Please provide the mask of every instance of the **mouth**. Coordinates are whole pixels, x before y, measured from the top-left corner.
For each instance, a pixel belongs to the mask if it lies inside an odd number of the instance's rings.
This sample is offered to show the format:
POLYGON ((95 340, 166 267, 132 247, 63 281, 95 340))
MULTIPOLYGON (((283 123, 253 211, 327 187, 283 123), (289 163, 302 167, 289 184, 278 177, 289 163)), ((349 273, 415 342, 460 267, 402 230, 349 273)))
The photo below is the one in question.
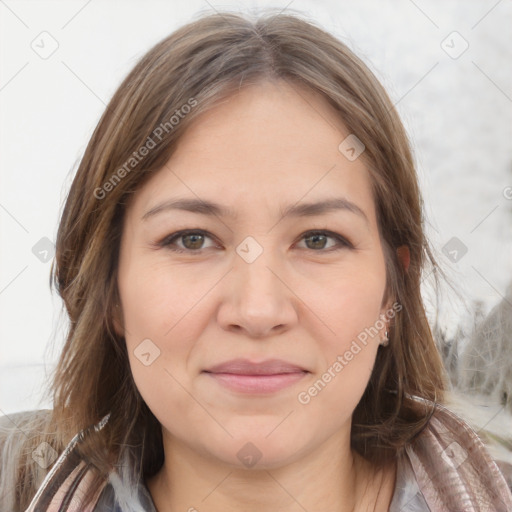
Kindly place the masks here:
POLYGON ((203 372, 224 387, 236 392, 257 394, 266 393, 274 393, 292 385, 302 379, 311 372, 300 366, 283 360, 272 359, 257 363, 252 362, 246 359, 235 359, 214 366, 203 372))

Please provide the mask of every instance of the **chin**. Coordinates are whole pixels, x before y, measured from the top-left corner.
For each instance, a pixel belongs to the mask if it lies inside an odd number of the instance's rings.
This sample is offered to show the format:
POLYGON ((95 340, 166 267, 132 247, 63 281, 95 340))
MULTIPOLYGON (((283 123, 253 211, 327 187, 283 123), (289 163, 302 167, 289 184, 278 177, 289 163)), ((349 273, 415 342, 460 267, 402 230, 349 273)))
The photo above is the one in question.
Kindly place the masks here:
POLYGON ((228 441, 224 438, 224 443, 217 443, 213 446, 206 447, 214 457, 238 469, 257 470, 270 470, 285 466, 300 458, 308 450, 303 431, 298 435, 299 429, 294 429, 296 435, 290 435, 289 429, 284 429, 279 433, 271 430, 276 428, 275 421, 271 428, 266 428, 255 433, 253 429, 248 429, 245 433, 241 431, 228 441))

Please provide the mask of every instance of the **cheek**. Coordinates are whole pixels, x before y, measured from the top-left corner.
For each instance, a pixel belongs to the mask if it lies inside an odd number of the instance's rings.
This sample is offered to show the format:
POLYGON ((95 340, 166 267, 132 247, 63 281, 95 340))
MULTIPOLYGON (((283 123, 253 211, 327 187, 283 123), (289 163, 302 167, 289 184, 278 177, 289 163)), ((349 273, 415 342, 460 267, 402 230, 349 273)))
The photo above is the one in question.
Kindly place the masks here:
POLYGON ((323 311, 326 313, 325 322, 334 332, 335 344, 337 349, 342 348, 362 332, 375 326, 381 312, 381 304, 385 288, 385 268, 380 266, 372 272, 367 269, 355 270, 332 282, 327 289, 328 293, 325 298, 323 311))
POLYGON ((204 308, 206 303, 200 300, 213 285, 196 279, 189 273, 185 273, 161 264, 144 264, 142 257, 137 265, 133 264, 120 267, 119 278, 119 286, 125 322, 125 338, 131 369, 137 388, 150 408, 155 412, 160 411, 165 400, 165 407, 172 405, 172 411, 186 406, 191 399, 182 386, 188 386, 189 359, 194 346, 194 341, 199 338, 206 319, 204 308))
POLYGON ((188 386, 187 364, 194 337, 198 336, 195 325, 190 322, 190 306, 161 275, 147 271, 142 274, 126 275, 127 279, 122 291, 123 310, 126 321, 125 330, 125 337, 131 371, 137 388, 145 402, 162 424, 174 426, 173 411, 190 409, 190 396, 185 390, 188 386))
MULTIPOLYGON (((370 378, 379 344, 382 330, 381 313, 381 302, 385 287, 385 266, 376 265, 374 272, 362 270, 350 273, 337 280, 333 280, 324 299, 322 319, 329 328, 330 334, 320 339, 322 356, 318 374, 321 380, 316 387, 322 390, 323 399, 319 400, 317 405, 323 404, 326 409, 334 408, 340 410, 341 403, 347 411, 355 408, 370 378)), ((316 390, 311 390, 314 395, 316 390)))
POLYGON ((181 324, 187 322, 188 317, 194 306, 207 291, 207 285, 196 279, 189 273, 182 272, 178 269, 170 269, 163 265, 150 264, 146 265, 141 264, 124 269, 120 275, 119 284, 127 333, 127 341, 140 338, 153 337, 162 341, 166 340, 181 328, 181 324))
POLYGON ((299 402, 304 405, 309 423, 316 423, 315 418, 321 418, 322 429, 335 430, 341 424, 348 421, 364 392, 371 376, 380 340, 376 325, 379 319, 381 298, 384 284, 379 279, 366 281, 364 286, 347 281, 333 290, 328 308, 323 311, 330 313, 325 323, 336 333, 316 341, 322 343, 320 364, 314 377, 302 391, 298 398, 299 402))

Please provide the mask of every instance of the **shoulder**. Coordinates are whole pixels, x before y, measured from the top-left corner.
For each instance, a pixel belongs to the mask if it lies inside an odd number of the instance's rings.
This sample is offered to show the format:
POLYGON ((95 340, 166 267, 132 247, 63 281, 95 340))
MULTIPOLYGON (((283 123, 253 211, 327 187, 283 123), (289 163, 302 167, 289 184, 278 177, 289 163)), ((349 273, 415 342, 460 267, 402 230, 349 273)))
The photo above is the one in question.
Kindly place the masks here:
POLYGON ((109 415, 105 416, 100 422, 75 433, 67 445, 56 451, 52 445, 54 435, 50 424, 52 410, 39 410, 19 413, 0 418, 0 510, 20 511, 25 510, 39 510, 77 512, 85 509, 97 512, 136 512, 143 510, 156 512, 147 489, 139 480, 136 469, 138 465, 130 456, 130 450, 125 451, 116 468, 107 476, 100 474, 93 465, 82 457, 79 447, 89 438, 98 434, 108 421, 109 415), (14 502, 15 496, 11 489, 22 486, 23 499, 14 502), (90 500, 85 505, 86 496, 91 496, 90 500), (19 479, 20 474, 24 475, 23 480, 19 479))
POLYGON ((28 428, 31 430, 44 426, 48 421, 52 411, 48 409, 39 409, 37 410, 32 410, 13 413, 0 416, 0 439, 4 440, 6 436, 12 433, 17 433, 23 435, 23 428, 28 428))
POLYGON ((35 491, 36 486, 40 484, 46 475, 49 464, 48 458, 52 455, 50 443, 44 444, 44 439, 48 440, 47 428, 51 415, 51 410, 42 409, 36 410, 19 412, 0 416, 0 510, 15 510, 14 495, 12 489, 17 488, 27 495, 35 491))
POLYGON ((431 510, 464 510, 468 512, 484 510, 499 512, 512 511, 512 495, 508 486, 495 461, 491 458, 479 436, 464 420, 443 405, 436 404, 433 414, 424 430, 406 446, 406 453, 419 488, 431 510))
POLYGON ((6 457, 15 458, 23 454, 21 450, 23 447, 27 448, 47 436, 47 429, 51 414, 51 410, 42 409, 40 410, 26 411, 0 416, 0 455, 4 468, 6 457))

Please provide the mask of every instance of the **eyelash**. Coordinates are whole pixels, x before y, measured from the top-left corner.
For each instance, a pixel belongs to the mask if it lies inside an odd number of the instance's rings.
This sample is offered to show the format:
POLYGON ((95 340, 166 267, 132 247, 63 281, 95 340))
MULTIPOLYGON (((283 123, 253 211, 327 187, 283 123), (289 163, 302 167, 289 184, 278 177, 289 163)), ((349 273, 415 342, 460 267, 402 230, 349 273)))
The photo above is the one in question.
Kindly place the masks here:
MULTIPOLYGON (((177 253, 201 254, 205 249, 192 250, 179 248, 175 246, 172 247, 175 241, 186 235, 203 235, 214 240, 214 237, 206 231, 198 229, 196 230, 182 230, 167 236, 164 239, 157 243, 157 246, 162 247, 177 253)), ((337 245, 328 249, 319 249, 317 250, 305 248, 307 250, 318 253, 323 252, 331 252, 343 249, 354 249, 353 245, 345 238, 338 234, 327 230, 311 230, 303 233, 299 241, 315 235, 324 235, 337 241, 337 245)))

